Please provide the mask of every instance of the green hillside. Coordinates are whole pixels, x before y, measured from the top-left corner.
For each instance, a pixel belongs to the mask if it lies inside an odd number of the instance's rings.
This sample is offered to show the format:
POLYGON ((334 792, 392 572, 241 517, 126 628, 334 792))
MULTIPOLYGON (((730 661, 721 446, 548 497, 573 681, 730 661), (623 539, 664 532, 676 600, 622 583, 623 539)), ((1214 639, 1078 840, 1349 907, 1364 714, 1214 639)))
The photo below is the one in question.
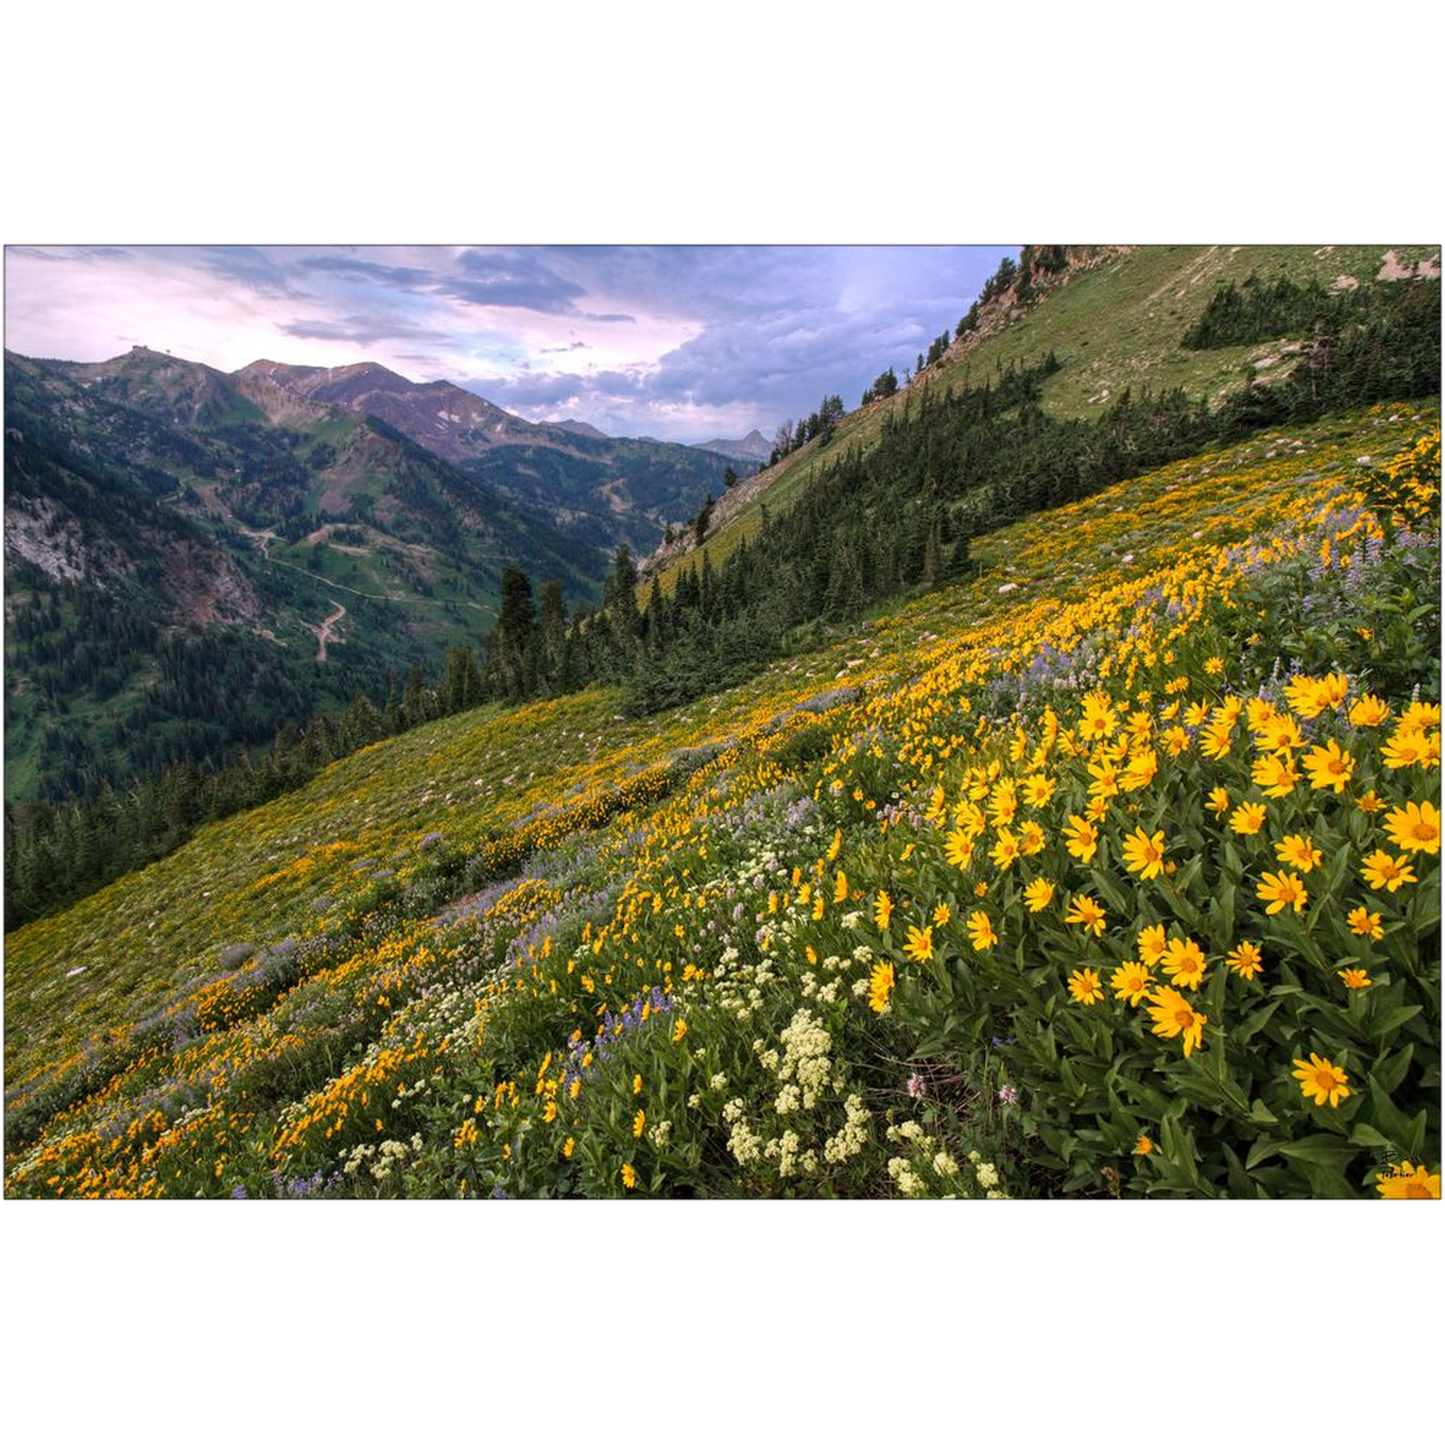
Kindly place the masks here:
MULTIPOLYGON (((209 826, 170 857, 6 938, 6 1192, 12 1195, 268 1196, 339 1195, 1371 1195, 1407 1188, 1400 1160, 1438 1168, 1439 420, 1437 407, 1398 403, 1251 436, 974 538, 967 580, 863 617, 736 688, 640 722, 625 720, 615 688, 462 714, 366 748, 275 803, 209 826)), ((1071 281, 1024 322, 1077 295, 1112 284, 1108 270, 1071 281)))
MULTIPOLYGON (((882 434, 885 418, 919 406, 919 394, 984 383, 1008 367, 1033 364, 1052 351, 1062 365, 1043 385, 1041 405, 1048 414, 1064 418, 1097 418, 1125 388, 1183 389, 1188 396, 1216 404, 1250 377, 1273 379, 1287 374, 1295 356, 1290 338, 1274 338, 1250 345, 1191 352, 1179 344, 1221 284, 1282 275, 1332 286, 1345 277, 1362 286, 1424 264, 1439 276, 1439 246, 1142 246, 1095 264, 1086 256, 1067 272, 1064 283, 1039 292, 1035 301, 994 332, 951 346, 942 359, 893 397, 849 411, 828 443, 811 442, 719 502, 712 534, 700 549, 679 550, 648 570, 670 591, 682 566, 709 557, 716 568, 762 521, 764 505, 774 517, 781 515, 825 466, 851 448, 871 449, 882 434)), ((880 367, 893 363, 901 373, 907 357, 878 357, 880 367)))

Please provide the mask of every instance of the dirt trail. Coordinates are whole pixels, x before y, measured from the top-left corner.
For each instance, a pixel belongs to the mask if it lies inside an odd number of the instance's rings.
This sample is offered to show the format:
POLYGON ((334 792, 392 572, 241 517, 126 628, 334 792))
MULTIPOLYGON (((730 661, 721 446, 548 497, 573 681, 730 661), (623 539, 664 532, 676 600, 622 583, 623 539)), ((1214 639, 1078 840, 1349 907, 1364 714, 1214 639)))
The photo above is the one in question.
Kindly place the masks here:
POLYGON ((345 606, 338 604, 335 610, 318 625, 313 625, 309 628, 316 633, 318 644, 317 661, 323 663, 327 660, 327 646, 333 635, 334 626, 347 614, 345 606))

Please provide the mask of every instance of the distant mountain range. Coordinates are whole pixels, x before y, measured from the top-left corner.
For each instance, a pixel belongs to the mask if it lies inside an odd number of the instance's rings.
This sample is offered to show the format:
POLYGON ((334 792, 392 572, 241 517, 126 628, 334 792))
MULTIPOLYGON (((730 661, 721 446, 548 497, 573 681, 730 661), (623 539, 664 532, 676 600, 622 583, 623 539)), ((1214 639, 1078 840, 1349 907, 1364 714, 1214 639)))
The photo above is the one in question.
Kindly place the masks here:
POLYGON ((649 551, 668 521, 691 516, 708 490, 719 492, 727 458, 687 446, 591 436, 573 426, 534 425, 449 382, 415 383, 373 363, 322 369, 261 360, 231 374, 143 347, 102 363, 39 361, 6 352, 5 526, 7 634, 6 793, 9 798, 91 787, 180 756, 207 757, 235 744, 266 742, 285 719, 301 720, 362 690, 379 695, 414 663, 434 672, 448 644, 479 640, 494 618, 502 564, 515 561, 538 581, 557 578, 572 602, 592 599, 619 541, 649 551), (324 658, 317 630, 339 606, 346 610, 328 629, 324 658))
POLYGON ((718 492, 730 454, 650 439, 611 438, 583 422, 531 423, 450 382, 415 383, 373 362, 338 368, 301 367, 265 360, 250 364, 235 375, 243 384, 276 386, 290 395, 338 406, 375 417, 505 496, 542 511, 564 533, 608 552, 622 541, 641 555, 655 547, 667 525, 692 517, 708 491, 718 492))
POLYGON ((714 440, 696 444, 698 449, 720 454, 730 458, 766 464, 772 454, 773 444, 764 437, 759 430, 753 429, 746 437, 736 440, 714 440))

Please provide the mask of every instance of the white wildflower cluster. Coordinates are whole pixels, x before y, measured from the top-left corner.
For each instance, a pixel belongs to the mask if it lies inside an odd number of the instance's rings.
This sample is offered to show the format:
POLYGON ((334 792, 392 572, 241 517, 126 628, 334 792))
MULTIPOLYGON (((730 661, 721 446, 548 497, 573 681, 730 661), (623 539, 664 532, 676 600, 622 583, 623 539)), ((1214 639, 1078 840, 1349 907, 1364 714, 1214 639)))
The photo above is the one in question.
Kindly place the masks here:
POLYGON ((664 1119, 651 1127, 648 1136, 653 1145, 659 1149, 664 1149, 669 1142, 672 1128, 672 1122, 664 1119))
POLYGON ((821 983, 817 975, 809 972, 802 978, 801 993, 804 998, 816 1001, 824 1005, 832 1005, 838 1001, 839 980, 834 979, 825 984, 821 983))
POLYGON ((923 1182, 913 1170, 907 1158, 903 1156, 895 1156, 888 1161, 888 1172, 895 1182, 900 1192, 907 1197, 914 1197, 925 1192, 925 1186, 923 1182))
POLYGON ((381 1182, 390 1178, 394 1172, 400 1174, 405 1172, 413 1157, 421 1154, 424 1148, 424 1140, 420 1134, 414 1134, 409 1141, 390 1139, 383 1140, 379 1145, 361 1144, 346 1153, 343 1171, 349 1177, 355 1178, 365 1169, 375 1181, 381 1182))
POLYGON ((854 910, 843 915, 841 922, 845 929, 852 930, 859 927, 863 916, 862 912, 854 910))
POLYGON ((769 1140, 764 1149, 764 1156, 776 1162, 779 1176, 785 1178, 799 1172, 800 1163, 806 1161, 808 1166, 804 1172, 811 1172, 816 1166, 816 1161, 810 1150, 805 1156, 800 1154, 802 1140, 797 1133, 790 1129, 784 1132, 780 1138, 769 1140))
MULTIPOLYGON (((762 1139, 750 1127, 746 1120, 739 1117, 733 1125, 729 1138, 729 1149, 739 1164, 744 1166, 758 1159, 762 1149, 762 1139)), ((740 1106, 742 1101, 732 1101, 740 1106)))
POLYGON ((907 1120, 903 1124, 890 1126, 886 1132, 886 1137, 893 1142, 908 1142, 919 1143, 926 1142, 927 1137, 921 1126, 915 1120, 907 1120))
POLYGON ((832 1036, 808 1008, 798 1010, 780 1036, 786 1050, 776 1072, 780 1081, 796 1080, 801 1096, 801 1106, 805 1109, 812 1109, 822 1091, 830 1081, 832 1036))
POLYGON ((988 1199, 1003 1199, 1009 1197, 997 1188, 1000 1181, 996 1166, 984 1160, 979 1150, 971 1150, 967 1157, 973 1180, 937 1138, 931 1137, 917 1121, 909 1120, 888 1127, 885 1135, 890 1142, 902 1146, 905 1151, 889 1161, 889 1173, 902 1193, 911 1197, 944 1189, 943 1198, 976 1197, 981 1193, 988 1199))
POLYGON ((764 958, 752 969, 718 971, 716 997, 720 1006, 741 1022, 749 1022, 755 1011, 763 1006, 766 987, 779 979, 771 959, 764 958))
POLYGON ((841 1163, 861 1153, 866 1144, 868 1135, 867 1128, 871 1117, 857 1094, 850 1094, 845 1101, 845 1120, 842 1128, 824 1143, 824 1156, 828 1163, 841 1163))

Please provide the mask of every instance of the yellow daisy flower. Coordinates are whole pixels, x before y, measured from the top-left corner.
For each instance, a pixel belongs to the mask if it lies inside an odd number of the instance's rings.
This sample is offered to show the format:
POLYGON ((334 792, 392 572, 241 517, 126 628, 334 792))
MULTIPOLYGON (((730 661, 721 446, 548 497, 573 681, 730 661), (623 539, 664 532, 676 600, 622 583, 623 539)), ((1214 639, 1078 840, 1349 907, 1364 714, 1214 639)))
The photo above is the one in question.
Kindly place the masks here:
POLYGON ((1124 1000, 1135 1007, 1148 995, 1154 981, 1149 968, 1141 962, 1129 960, 1115 968, 1110 977, 1110 985, 1116 997, 1124 1000))
POLYGON ((1412 866, 1406 856, 1394 857, 1382 850, 1377 850, 1363 860, 1361 872, 1364 879, 1370 887, 1378 891, 1383 888, 1392 893, 1397 891, 1402 885, 1418 882, 1412 866))
POLYGON ((893 906, 890 896, 886 891, 880 890, 874 903, 874 919, 877 926, 881 931, 888 928, 893 906))
POLYGON ((1126 868, 1132 872, 1138 873, 1143 880, 1149 880, 1163 872, 1165 848, 1165 833, 1161 830, 1148 836, 1140 826, 1124 841, 1122 851, 1126 868))
POLYGON ((1194 1049, 1201 1046, 1202 1028, 1208 1021, 1207 1016, 1197 1011, 1185 996, 1171 987, 1160 986, 1149 997, 1149 1012, 1154 1021, 1151 1032, 1165 1039, 1181 1038, 1185 1058, 1189 1057, 1194 1049))
POLYGON ((921 930, 913 925, 909 925, 904 951, 907 956, 919 962, 926 962, 933 957, 932 925, 921 930))
POLYGON ((1205 955, 1196 942, 1189 938, 1169 940, 1162 963, 1162 969, 1173 984, 1191 989, 1197 989, 1203 981, 1207 968, 1205 955))
POLYGON ((1382 939, 1384 935, 1381 923, 1381 915, 1360 906, 1351 910, 1347 917, 1347 922, 1352 932, 1358 936, 1366 936, 1375 940, 1382 939))
POLYGON ((1098 827, 1076 814, 1070 815, 1068 825, 1062 830, 1068 852, 1085 864, 1089 863, 1097 851, 1099 836, 1098 827))
POLYGON ((1294 1059, 1293 1077, 1298 1080, 1304 1096, 1320 1107, 1328 1103, 1330 1107, 1337 1108, 1341 1100, 1351 1095, 1352 1091, 1348 1086, 1348 1075, 1328 1059, 1311 1052, 1308 1062, 1301 1059, 1294 1059))
POLYGON ((1263 970, 1262 952, 1258 945, 1251 941, 1245 939, 1226 955, 1225 964, 1243 978, 1252 979, 1263 970))
POLYGON ((1313 789, 1331 789, 1338 793, 1342 791, 1352 776, 1355 764, 1353 756, 1347 751, 1342 751, 1335 739, 1330 739, 1325 746, 1315 746, 1302 759, 1313 789))
POLYGON ((1279 862, 1298 869, 1303 873, 1308 873, 1322 862, 1322 853, 1308 835, 1292 834, 1285 837, 1283 841, 1275 844, 1275 851, 1279 862))
POLYGON ((1167 945, 1166 930, 1163 923, 1144 928, 1137 937, 1137 946, 1141 959, 1146 966, 1153 967, 1163 956, 1167 945))
POLYGON ((1100 936, 1104 933, 1106 910, 1088 895, 1074 895, 1069 909, 1065 916, 1066 922, 1080 925, 1087 932, 1091 932, 1096 936, 1100 936))
POLYGON ((982 910, 977 910, 970 914, 966 925, 973 948, 977 951, 987 951, 997 944, 998 939, 987 913, 982 910))
POLYGON ((1385 820, 1385 830, 1395 846, 1410 852, 1439 853, 1441 837, 1440 816, 1437 810, 1429 801, 1418 804, 1411 802, 1390 811, 1385 820))
POLYGON ((889 999, 895 983, 895 976, 892 964, 884 962, 875 965, 870 975, 868 1004, 872 1010, 881 1014, 889 1009, 889 999))
POLYGON ((1055 884, 1041 877, 1029 883, 1024 890, 1024 900, 1030 912, 1040 912, 1052 902, 1055 892, 1055 884))
POLYGON ((1291 905, 1296 913, 1302 911, 1308 899, 1308 893, 1301 879, 1295 874, 1281 872, 1277 874, 1265 872, 1257 891, 1257 897, 1268 904, 1266 913, 1273 916, 1291 905))
POLYGON ((1229 825, 1232 830, 1242 835, 1255 835, 1261 830, 1266 816, 1266 805, 1258 802, 1247 802, 1239 805, 1230 816, 1229 825))

